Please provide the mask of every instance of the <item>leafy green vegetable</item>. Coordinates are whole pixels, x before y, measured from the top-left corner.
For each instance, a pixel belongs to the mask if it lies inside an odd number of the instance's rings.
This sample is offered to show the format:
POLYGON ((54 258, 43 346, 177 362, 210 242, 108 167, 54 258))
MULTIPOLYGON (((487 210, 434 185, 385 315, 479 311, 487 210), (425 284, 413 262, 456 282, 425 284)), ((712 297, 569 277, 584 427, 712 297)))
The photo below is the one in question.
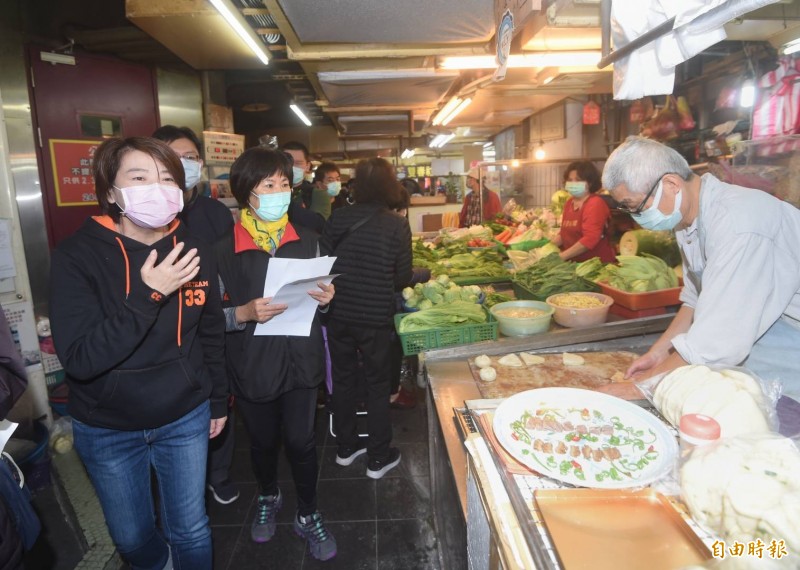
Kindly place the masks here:
POLYGON ((578 263, 561 260, 557 253, 551 253, 529 267, 516 273, 512 280, 534 294, 536 300, 544 301, 549 296, 557 293, 589 291, 598 291, 599 289, 594 283, 576 274, 578 263))
POLYGON ((404 333, 435 328, 445 328, 468 324, 479 324, 487 321, 486 313, 480 305, 463 301, 457 301, 452 303, 436 307, 429 308, 409 314, 402 318, 398 326, 398 333, 404 333))

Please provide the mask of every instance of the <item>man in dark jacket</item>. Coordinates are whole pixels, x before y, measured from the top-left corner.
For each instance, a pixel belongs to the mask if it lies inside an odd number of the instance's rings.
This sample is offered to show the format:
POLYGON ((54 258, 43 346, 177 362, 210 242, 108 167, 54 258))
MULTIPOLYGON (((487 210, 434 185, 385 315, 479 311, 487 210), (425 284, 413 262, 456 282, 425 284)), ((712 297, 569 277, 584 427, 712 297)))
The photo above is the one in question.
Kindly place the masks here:
POLYGON ((380 158, 361 161, 356 167, 355 206, 335 210, 326 225, 320 244, 322 253, 338 257, 332 272, 342 274, 337 279, 337 294, 330 308, 328 334, 334 385, 332 400, 338 447, 336 462, 340 465, 349 465, 360 455, 368 453, 367 476, 377 479, 400 463, 400 452, 390 445, 392 436, 389 414, 393 320, 395 309, 395 293, 407 285, 412 277, 411 252, 411 234, 408 221, 390 208, 397 204, 401 190, 392 167, 386 160, 380 158), (356 428, 356 414, 359 354, 362 361, 367 384, 368 444, 366 449, 360 446, 356 428))

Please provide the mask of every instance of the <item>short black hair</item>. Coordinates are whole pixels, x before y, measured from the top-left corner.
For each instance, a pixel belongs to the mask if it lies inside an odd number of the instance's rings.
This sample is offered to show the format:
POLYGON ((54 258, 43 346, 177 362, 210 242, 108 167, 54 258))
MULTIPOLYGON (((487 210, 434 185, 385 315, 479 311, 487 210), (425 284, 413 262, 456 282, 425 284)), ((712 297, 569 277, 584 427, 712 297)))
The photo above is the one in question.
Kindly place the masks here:
POLYGON ((356 180, 354 190, 354 196, 356 204, 381 204, 394 209, 401 200, 400 194, 403 190, 398 181, 393 166, 383 158, 372 158, 360 161, 356 166, 356 180))
POLYGON ((193 130, 185 126, 179 127, 172 125, 164 125, 155 130, 151 136, 168 144, 180 139, 187 139, 193 143, 201 156, 203 148, 200 140, 193 130))
POLYGON ((281 150, 285 151, 290 150, 301 151, 307 163, 310 159, 310 154, 308 148, 303 144, 299 142, 295 141, 290 141, 281 146, 281 150))
POLYGON ((333 172, 340 173, 340 170, 338 166, 332 162, 322 162, 315 171, 314 178, 314 182, 323 181, 325 177, 328 173, 333 172))
POLYGON ((420 194, 422 193, 421 188, 419 184, 415 179, 411 178, 405 178, 400 181, 401 186, 407 191, 409 195, 420 194))
POLYGON ((570 172, 574 170, 581 181, 587 182, 587 188, 590 193, 595 193, 601 189, 601 177, 599 172, 595 165, 589 161, 576 161, 569 164, 563 174, 563 181, 566 182, 570 172))
POLYGON ((230 187, 233 195, 241 207, 246 206, 251 191, 263 180, 278 173, 283 174, 290 182, 292 178, 292 162, 283 152, 263 147, 253 147, 243 152, 230 167, 230 187))

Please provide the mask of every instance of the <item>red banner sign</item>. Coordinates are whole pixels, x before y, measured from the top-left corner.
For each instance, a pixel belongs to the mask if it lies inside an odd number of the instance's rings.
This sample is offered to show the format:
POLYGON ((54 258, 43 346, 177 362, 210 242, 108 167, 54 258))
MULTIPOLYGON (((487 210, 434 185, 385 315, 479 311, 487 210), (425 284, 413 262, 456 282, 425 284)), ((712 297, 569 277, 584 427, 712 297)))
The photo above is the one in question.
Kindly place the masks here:
POLYGON ((102 141, 70 140, 50 139, 49 143, 56 200, 58 206, 85 206, 97 204, 94 181, 92 174, 92 164, 95 151, 102 141))

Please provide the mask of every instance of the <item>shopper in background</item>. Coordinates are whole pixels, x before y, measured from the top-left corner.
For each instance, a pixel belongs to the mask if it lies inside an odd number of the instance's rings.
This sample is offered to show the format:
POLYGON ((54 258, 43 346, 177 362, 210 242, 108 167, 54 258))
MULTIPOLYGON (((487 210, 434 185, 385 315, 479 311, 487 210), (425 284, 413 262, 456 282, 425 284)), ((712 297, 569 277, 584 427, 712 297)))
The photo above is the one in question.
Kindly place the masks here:
MULTIPOLYGON (((257 147, 246 150, 231 166, 231 189, 241 208, 240 220, 231 233, 215 245, 218 262, 227 322, 226 351, 232 391, 236 397, 238 410, 250 436, 252 465, 259 487, 256 510, 251 527, 251 540, 260 543, 270 541, 276 530, 276 516, 283 504, 283 496, 278 486, 277 467, 282 438, 285 444, 297 495, 297 512, 294 518, 294 530, 308 541, 311 554, 315 559, 326 560, 336 556, 336 541, 323 524, 317 505, 317 462, 314 426, 318 388, 325 378, 322 330, 318 317, 314 318, 309 337, 255 335, 256 325, 267 321, 286 310, 287 305, 275 304, 263 297, 264 285, 270 261, 273 257, 306 259, 318 256, 318 235, 303 227, 296 227, 289 222, 288 211, 291 195, 292 162, 283 152, 257 147)), ((321 284, 309 293, 324 310, 334 296, 334 286, 321 284)))
POLYGON ((333 202, 340 193, 342 189, 341 177, 339 168, 333 162, 322 162, 316 169, 314 173, 314 181, 315 191, 312 197, 312 211, 316 211, 327 220, 330 216, 333 202), (314 200, 315 196, 320 196, 319 200, 321 203, 315 207, 314 200), (324 197, 321 191, 325 192, 324 197))
MULTIPOLYGON (((313 208, 316 203, 318 209, 329 198, 326 191, 317 188, 305 178, 311 176, 311 164, 309 152, 306 146, 296 141, 290 141, 280 148, 292 161, 292 199, 289 210, 289 218, 293 224, 305 227, 317 233, 321 234, 327 218, 313 208)), ((330 205, 328 201, 327 211, 329 215, 330 205)))
POLYGON ((649 376, 687 364, 743 365, 766 379, 780 379, 784 394, 800 400, 800 259, 797 247, 800 242, 800 210, 764 192, 721 182, 711 174, 696 176, 681 155, 669 147, 645 138, 631 137, 611 154, 605 166, 603 181, 623 211, 630 213, 638 224, 649 230, 674 230, 683 257, 684 285, 681 294, 682 305, 669 327, 644 356, 635 360, 627 372, 627 376, 649 376))
POLYGON ((213 256, 204 242, 192 236, 176 218, 183 205, 185 172, 176 154, 166 144, 153 138, 106 139, 95 152, 93 167, 96 192, 102 215, 91 218, 72 236, 62 242, 52 255, 50 317, 56 352, 66 372, 75 448, 85 465, 103 509, 111 537, 124 560, 137 569, 210 569, 212 565, 211 537, 204 501, 208 439, 218 436, 226 424, 228 393, 224 360, 224 323, 213 256), (153 498, 151 470, 155 473, 160 511, 157 517, 153 498))
POLYGON ((459 220, 459 227, 469 227, 473 225, 478 225, 485 220, 491 220, 502 210, 499 196, 494 192, 488 189, 485 184, 481 185, 480 178, 480 173, 478 168, 472 168, 467 172, 466 184, 470 192, 465 196, 459 220), (476 196, 480 190, 480 200, 476 196))
POLYGON ((186 184, 184 195, 184 208, 177 216, 193 235, 211 244, 228 232, 233 225, 233 217, 229 208, 217 200, 200 194, 199 183, 202 177, 203 161, 201 151, 202 145, 196 134, 187 127, 178 127, 171 125, 164 125, 153 132, 152 137, 167 143, 178 155, 184 169, 186 184))
POLYGON ((609 238, 610 209, 606 203, 597 193, 601 188, 600 174, 594 164, 588 161, 577 161, 569 164, 564 173, 564 187, 570 195, 564 207, 559 234, 551 241, 561 249, 560 257, 564 260, 583 261, 596 257, 600 258, 603 263, 615 262, 615 253, 609 238))
POLYGON ((374 158, 360 161, 357 166, 353 206, 336 210, 326 225, 320 244, 322 253, 338 257, 332 272, 342 274, 337 280, 337 296, 331 307, 327 327, 333 374, 332 406, 338 447, 336 462, 340 465, 350 465, 360 455, 368 453, 367 476, 378 479, 400 463, 400 450, 390 446, 392 436, 389 414, 389 402, 391 379, 391 356, 395 307, 395 293, 408 284, 411 278, 411 234, 408 221, 392 210, 399 202, 401 189, 392 166, 384 159, 374 158), (356 427, 356 414, 360 352, 367 385, 367 420, 369 437, 366 449, 359 440, 356 427))
MULTIPOLYGON (((200 194, 198 184, 201 178, 203 162, 200 152, 201 144, 195 133, 187 127, 178 127, 171 125, 164 125, 155 131, 152 136, 166 143, 178 154, 184 169, 187 190, 184 194, 184 208, 177 216, 185 225, 191 235, 212 244, 228 233, 233 226, 233 217, 229 208, 217 200, 200 194)), ((235 445, 234 430, 235 419, 231 402, 229 402, 228 418, 221 434, 209 442, 207 473, 207 484, 214 500, 221 504, 230 504, 239 498, 239 490, 230 478, 230 469, 233 459, 235 445)))

